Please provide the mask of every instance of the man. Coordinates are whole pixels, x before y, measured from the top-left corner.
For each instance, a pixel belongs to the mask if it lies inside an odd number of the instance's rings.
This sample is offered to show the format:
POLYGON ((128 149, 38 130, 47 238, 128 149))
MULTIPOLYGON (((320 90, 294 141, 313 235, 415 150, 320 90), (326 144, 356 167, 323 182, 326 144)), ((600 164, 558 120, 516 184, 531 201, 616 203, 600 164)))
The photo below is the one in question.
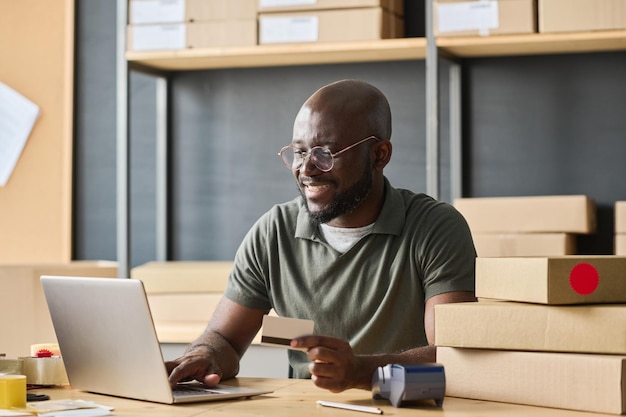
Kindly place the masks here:
POLYGON ((355 80, 342 80, 320 88, 305 102, 295 119, 292 143, 281 150, 280 155, 295 177, 301 196, 290 202, 276 206, 259 219, 246 236, 236 255, 226 292, 206 330, 188 349, 184 356, 166 364, 172 384, 192 377, 211 386, 237 374, 240 359, 262 324, 262 317, 272 308, 281 316, 315 320, 315 334, 294 339, 290 344, 305 351, 289 350, 289 357, 296 377, 311 377, 316 386, 336 392, 351 388, 371 389, 371 378, 377 367, 392 363, 435 362, 434 331, 434 305, 442 303, 474 301, 474 264, 476 255, 467 223, 453 207, 424 195, 393 188, 382 173, 392 154, 390 107, 384 95, 370 84, 355 80))

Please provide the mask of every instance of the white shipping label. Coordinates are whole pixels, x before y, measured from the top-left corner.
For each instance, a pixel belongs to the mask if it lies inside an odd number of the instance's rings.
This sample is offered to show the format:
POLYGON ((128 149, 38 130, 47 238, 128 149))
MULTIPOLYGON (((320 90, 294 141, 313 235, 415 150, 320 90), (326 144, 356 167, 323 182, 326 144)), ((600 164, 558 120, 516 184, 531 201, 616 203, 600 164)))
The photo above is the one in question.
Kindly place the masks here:
POLYGON ((266 7, 280 7, 289 6, 308 5, 316 4, 316 0, 259 0, 259 5, 261 8, 266 7))
POLYGON ((318 30, 319 24, 317 16, 278 17, 271 17, 265 16, 260 19, 260 44, 296 42, 314 42, 318 40, 318 30))
POLYGON ((130 24, 167 23, 183 22, 185 19, 185 0, 131 0, 130 5, 130 24))
POLYGON ((131 48, 135 51, 163 50, 182 49, 186 48, 186 28, 185 24, 169 24, 165 25, 153 25, 131 26, 132 34, 132 41, 131 48))
POLYGON ((473 30, 483 31, 499 27, 498 1, 490 0, 479 0, 481 1, 466 2, 450 4, 439 4, 438 11, 438 29, 440 33, 473 30))

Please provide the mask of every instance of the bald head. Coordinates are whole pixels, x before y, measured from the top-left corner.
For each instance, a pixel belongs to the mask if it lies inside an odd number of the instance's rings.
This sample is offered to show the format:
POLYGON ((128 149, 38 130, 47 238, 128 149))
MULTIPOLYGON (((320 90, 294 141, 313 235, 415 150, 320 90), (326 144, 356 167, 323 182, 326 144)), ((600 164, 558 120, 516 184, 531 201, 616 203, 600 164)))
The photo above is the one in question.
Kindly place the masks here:
POLYGON ((357 80, 342 80, 327 85, 316 91, 303 105, 296 119, 296 123, 304 121, 319 121, 318 127, 323 131, 317 133, 324 134, 324 129, 332 129, 355 133, 355 140, 360 135, 364 137, 372 135, 384 140, 391 139, 391 116, 389 104, 383 93, 371 84, 357 80))

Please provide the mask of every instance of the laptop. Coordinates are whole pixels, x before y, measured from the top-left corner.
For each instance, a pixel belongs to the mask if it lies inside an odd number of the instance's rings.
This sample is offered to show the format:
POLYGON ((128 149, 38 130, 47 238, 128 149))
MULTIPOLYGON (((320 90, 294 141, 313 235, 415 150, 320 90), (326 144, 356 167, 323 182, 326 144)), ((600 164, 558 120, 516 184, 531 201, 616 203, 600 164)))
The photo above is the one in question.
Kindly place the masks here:
POLYGON ((70 384, 74 388, 95 393, 168 404, 210 401, 249 397, 273 392, 223 384, 209 388, 199 383, 182 383, 172 391, 170 387, 161 349, 158 341, 144 287, 142 281, 136 279, 48 276, 41 276, 41 282, 70 384))

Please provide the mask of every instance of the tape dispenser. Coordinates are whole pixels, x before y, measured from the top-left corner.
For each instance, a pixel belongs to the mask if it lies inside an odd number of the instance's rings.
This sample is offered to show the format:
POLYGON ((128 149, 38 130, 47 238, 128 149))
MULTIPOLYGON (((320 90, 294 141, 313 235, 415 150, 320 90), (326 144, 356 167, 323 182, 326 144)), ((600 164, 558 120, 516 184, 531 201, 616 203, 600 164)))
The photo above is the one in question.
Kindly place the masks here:
POLYGON ((66 385, 69 383, 59 348, 57 344, 37 344, 31 346, 31 356, 19 358, 22 362, 22 374, 26 376, 28 385, 42 385, 46 386, 59 385, 66 385))
POLYGON ((443 365, 434 363, 427 363, 423 364, 389 364, 383 367, 379 367, 372 377, 372 390, 373 398, 378 399, 388 399, 394 407, 401 407, 404 402, 415 400, 433 399, 438 407, 442 407, 445 391, 445 374, 443 365))

